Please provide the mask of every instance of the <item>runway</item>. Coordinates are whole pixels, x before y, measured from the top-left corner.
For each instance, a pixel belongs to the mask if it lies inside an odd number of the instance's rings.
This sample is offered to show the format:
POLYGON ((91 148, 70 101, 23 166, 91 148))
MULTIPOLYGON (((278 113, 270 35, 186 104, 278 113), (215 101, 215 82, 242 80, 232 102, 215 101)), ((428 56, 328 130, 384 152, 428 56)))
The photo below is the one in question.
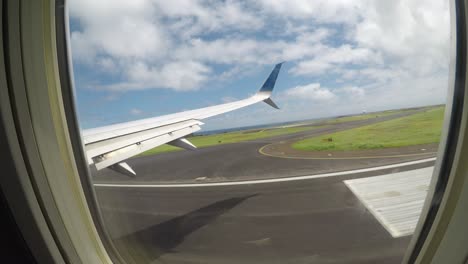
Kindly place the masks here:
POLYGON ((120 248, 131 249, 128 255, 140 255, 139 250, 144 249, 146 253, 143 258, 151 260, 155 263, 400 263, 411 236, 395 238, 389 233, 346 186, 342 181, 429 166, 432 162, 397 168, 354 174, 295 181, 261 184, 202 187, 142 188, 122 187, 118 188, 100 187, 96 188, 105 221, 111 235, 120 248))
MULTIPOLYGON (((259 148, 276 141, 346 129, 383 120, 363 120, 312 131, 266 139, 204 148, 196 152, 183 151, 148 157, 138 157, 128 161, 137 173, 137 177, 130 178, 105 169, 94 176, 96 193, 104 221, 110 235, 124 258, 137 263, 400 263, 411 236, 393 237, 346 185, 343 181, 429 167, 434 165, 433 153, 424 159, 411 157, 349 160, 317 160, 289 159, 266 156, 258 152, 259 148), (405 165, 395 165, 404 161, 405 165)), ((384 117, 388 120, 396 117, 384 117)))
MULTIPOLYGON (((147 156, 131 158, 126 162, 137 172, 137 177, 133 178, 107 169, 92 172, 95 183, 180 183, 215 182, 235 181, 300 176, 366 168, 398 163, 427 158, 436 156, 432 152, 424 155, 410 156, 399 156, 392 152, 392 157, 351 159, 335 159, 331 158, 310 160, 304 159, 293 159, 269 156, 262 154, 259 150, 266 146, 276 142, 289 141, 312 136, 318 136, 393 119, 410 115, 422 110, 411 111, 370 119, 336 124, 308 131, 256 140, 201 148, 195 151, 183 151, 164 153, 153 156, 147 156)), ((432 151, 437 149, 437 143, 424 147, 432 151)))
POLYGON ((417 165, 415 166, 420 166, 420 164, 428 164, 436 160, 433 158, 428 158, 426 159, 418 160, 388 165, 345 171, 309 175, 286 177, 281 177, 266 179, 257 179, 237 181, 210 182, 188 183, 170 183, 166 184, 162 183, 120 183, 94 183, 94 186, 99 187, 113 187, 117 188, 121 187, 136 188, 164 188, 187 187, 189 188, 194 187, 209 187, 224 186, 245 185, 262 184, 305 180, 329 177, 334 177, 353 174, 357 174, 376 171, 378 172, 393 169, 394 172, 398 171, 402 168, 417 165))

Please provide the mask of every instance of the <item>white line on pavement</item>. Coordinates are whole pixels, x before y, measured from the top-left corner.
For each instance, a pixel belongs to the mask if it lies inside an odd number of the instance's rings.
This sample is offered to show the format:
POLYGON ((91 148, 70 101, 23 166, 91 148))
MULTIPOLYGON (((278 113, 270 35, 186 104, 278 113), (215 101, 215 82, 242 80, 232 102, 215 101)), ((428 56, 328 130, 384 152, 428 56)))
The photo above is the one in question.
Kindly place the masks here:
POLYGON ((400 167, 418 164, 436 160, 436 157, 407 162, 382 166, 369 168, 352 170, 346 171, 336 172, 313 175, 300 176, 280 178, 270 179, 257 180, 239 181, 223 182, 203 183, 188 183, 180 184, 182 183, 166 184, 131 184, 109 183, 95 183, 94 186, 99 187, 143 188, 169 188, 192 187, 208 187, 223 186, 246 185, 268 183, 272 183, 292 181, 304 180, 320 178, 340 176, 358 173, 369 172, 400 167))

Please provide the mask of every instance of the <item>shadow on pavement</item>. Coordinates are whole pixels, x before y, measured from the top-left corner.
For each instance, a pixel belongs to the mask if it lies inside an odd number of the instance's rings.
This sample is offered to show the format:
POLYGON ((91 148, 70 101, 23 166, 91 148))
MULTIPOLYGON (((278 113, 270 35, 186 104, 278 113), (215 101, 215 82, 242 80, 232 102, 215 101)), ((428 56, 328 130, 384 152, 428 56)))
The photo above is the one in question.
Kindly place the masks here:
POLYGON ((120 253, 125 259, 131 263, 147 263, 155 260, 165 253, 175 252, 173 249, 183 242, 188 235, 212 222, 221 215, 226 213, 244 201, 257 195, 256 194, 246 196, 237 197, 221 200, 183 215, 153 226, 140 230, 136 232, 119 238, 114 241, 120 253))

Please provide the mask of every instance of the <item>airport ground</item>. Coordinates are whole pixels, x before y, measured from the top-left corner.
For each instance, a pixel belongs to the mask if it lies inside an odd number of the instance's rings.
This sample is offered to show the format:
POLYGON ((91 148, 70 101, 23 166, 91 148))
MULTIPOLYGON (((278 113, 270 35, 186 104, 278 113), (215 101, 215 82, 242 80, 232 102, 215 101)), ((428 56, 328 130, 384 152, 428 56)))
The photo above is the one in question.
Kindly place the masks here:
POLYGON ((344 180, 367 177, 432 166, 434 161, 370 170, 363 169, 435 157, 437 144, 420 145, 416 148, 372 150, 371 154, 382 156, 377 158, 364 155, 360 158, 342 157, 334 152, 318 157, 278 157, 273 155, 279 148, 269 149, 275 144, 334 133, 412 115, 421 110, 398 112, 369 119, 358 118, 288 134, 202 148, 195 152, 184 151, 163 153, 152 156, 142 156, 131 159, 129 163, 139 174, 133 179, 106 169, 95 173, 96 192, 109 233, 124 256, 137 262, 144 260, 156 263, 400 263, 411 236, 393 238, 345 185, 344 180), (268 181, 272 179, 314 175, 339 171, 351 171, 358 169, 365 170, 332 176, 280 182, 268 181), (216 182, 227 182, 231 184, 222 186, 210 184, 216 182), (257 184, 251 180, 265 180, 257 184))
MULTIPOLYGON (((322 123, 316 124, 315 128, 293 133, 227 144, 218 144, 208 147, 202 147, 195 151, 179 151, 140 156, 132 158, 127 161, 139 176, 133 178, 110 170, 102 170, 97 173, 93 172, 95 182, 142 183, 176 183, 232 181, 262 179, 307 175, 364 168, 432 157, 438 145, 433 143, 405 149, 399 148, 398 149, 390 148, 364 151, 373 153, 363 153, 359 156, 350 151, 347 159, 340 159, 336 152, 330 151, 324 152, 318 157, 313 153, 304 152, 304 157, 295 158, 297 151, 281 155, 282 149, 276 148, 279 144, 288 146, 292 143, 305 138, 318 137, 341 131, 347 131, 357 128, 410 116, 425 111, 425 109, 418 109, 411 111, 401 111, 396 113, 365 119, 360 119, 343 122, 335 122, 326 126, 322 123), (327 155, 333 153, 332 157, 327 155)), ((329 119, 326 123, 331 123, 329 119)))

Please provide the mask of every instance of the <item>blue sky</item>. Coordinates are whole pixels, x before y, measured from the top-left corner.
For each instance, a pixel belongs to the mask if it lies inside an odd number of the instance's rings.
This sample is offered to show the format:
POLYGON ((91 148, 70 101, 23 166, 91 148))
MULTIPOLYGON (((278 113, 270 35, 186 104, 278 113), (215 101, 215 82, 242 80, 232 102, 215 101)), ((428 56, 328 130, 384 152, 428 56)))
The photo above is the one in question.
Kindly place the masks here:
POLYGON ((276 62, 286 61, 278 80, 273 97, 282 110, 277 111, 262 103, 206 121, 205 130, 323 117, 404 107, 444 103, 447 87, 449 40, 449 14, 447 1, 308 1, 304 0, 246 1, 159 0, 109 1, 71 0, 70 5, 71 40, 79 118, 83 129, 160 115, 217 104, 247 97, 259 89, 276 62))

